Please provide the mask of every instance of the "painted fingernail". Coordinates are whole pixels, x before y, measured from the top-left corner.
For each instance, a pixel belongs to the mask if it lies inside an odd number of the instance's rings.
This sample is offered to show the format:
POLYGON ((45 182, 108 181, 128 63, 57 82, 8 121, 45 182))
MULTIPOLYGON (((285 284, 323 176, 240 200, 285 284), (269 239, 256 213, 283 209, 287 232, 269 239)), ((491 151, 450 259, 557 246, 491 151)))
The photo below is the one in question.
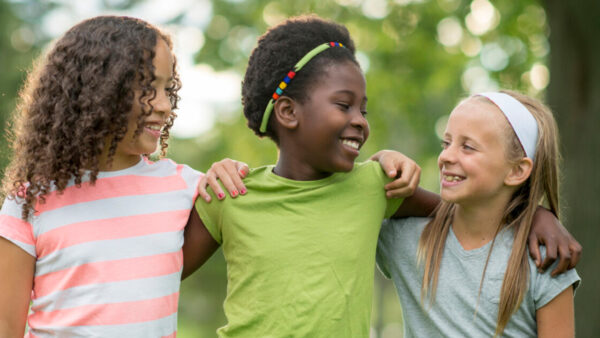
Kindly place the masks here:
POLYGON ((235 191, 231 192, 232 197, 236 197, 238 193, 238 192, 234 190, 235 191))
POLYGON ((245 192, 247 192, 245 188, 243 188, 240 193, 243 195, 247 193, 245 192))
POLYGON ((218 196, 219 199, 223 199, 225 197, 224 193, 219 193, 218 196))

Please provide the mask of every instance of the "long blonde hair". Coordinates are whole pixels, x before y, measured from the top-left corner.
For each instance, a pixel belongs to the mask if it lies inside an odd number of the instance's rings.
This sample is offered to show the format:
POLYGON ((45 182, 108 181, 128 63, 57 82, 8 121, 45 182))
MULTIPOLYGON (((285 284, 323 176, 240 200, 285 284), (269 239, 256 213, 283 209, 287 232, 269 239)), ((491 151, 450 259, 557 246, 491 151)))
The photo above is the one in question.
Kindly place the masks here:
MULTIPOLYGON (((532 113, 538 124, 538 138, 534 163, 530 176, 514 193, 506 207, 502 219, 495 233, 506 227, 514 229, 514 242, 502 284, 495 337, 502 333, 512 315, 519 307, 526 291, 529 278, 529 266, 527 254, 527 241, 534 215, 538 206, 545 201, 548 208, 558 217, 559 213, 559 166, 560 156, 558 146, 558 130, 550 109, 537 100, 522 94, 510 91, 500 91, 517 99, 532 113)), ((442 201, 434 213, 434 217, 425 228, 420 238, 417 255, 419 264, 424 266, 424 274, 422 282, 421 297, 422 302, 427 298, 434 303, 440 268, 445 243, 452 221, 456 204, 442 201)), ((513 163, 526 156, 512 128, 507 124, 506 135, 510 135, 505 158, 513 163)), ((483 280, 494 242, 492 242, 482 275, 479 293, 483 284, 483 280)), ((472 99, 488 100, 482 97, 472 97, 472 99)))

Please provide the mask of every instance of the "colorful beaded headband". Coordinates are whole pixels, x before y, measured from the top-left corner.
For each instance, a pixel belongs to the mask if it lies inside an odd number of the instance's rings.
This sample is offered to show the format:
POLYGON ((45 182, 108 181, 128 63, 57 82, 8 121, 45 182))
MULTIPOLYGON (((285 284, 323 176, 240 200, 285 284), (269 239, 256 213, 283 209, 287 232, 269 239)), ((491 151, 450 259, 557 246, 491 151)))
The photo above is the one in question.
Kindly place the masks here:
POLYGON ((286 76, 281 82, 276 90, 273 94, 271 99, 268 104, 263 115, 261 124, 260 128, 260 132, 265 133, 271 112, 272 112, 275 101, 282 95, 283 91, 294 77, 299 70, 314 57, 321 52, 331 47, 344 47, 341 43, 337 42, 330 42, 319 45, 307 53, 301 60, 297 62, 293 69, 286 76))

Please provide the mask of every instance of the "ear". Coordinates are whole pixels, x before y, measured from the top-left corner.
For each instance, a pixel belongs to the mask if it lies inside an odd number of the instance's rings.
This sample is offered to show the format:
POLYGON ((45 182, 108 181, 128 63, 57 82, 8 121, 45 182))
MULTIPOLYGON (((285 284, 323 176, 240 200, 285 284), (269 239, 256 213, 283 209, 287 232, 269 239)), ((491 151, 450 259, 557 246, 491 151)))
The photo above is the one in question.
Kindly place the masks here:
POLYGON ((285 96, 281 96, 276 101, 273 108, 273 112, 277 121, 279 125, 286 129, 295 129, 298 124, 298 119, 297 110, 298 106, 296 101, 289 97, 285 96))
POLYGON ((529 158, 525 157, 520 160, 512 167, 510 171, 505 178, 504 183, 509 186, 518 186, 525 182, 529 177, 532 171, 533 167, 533 161, 529 158))

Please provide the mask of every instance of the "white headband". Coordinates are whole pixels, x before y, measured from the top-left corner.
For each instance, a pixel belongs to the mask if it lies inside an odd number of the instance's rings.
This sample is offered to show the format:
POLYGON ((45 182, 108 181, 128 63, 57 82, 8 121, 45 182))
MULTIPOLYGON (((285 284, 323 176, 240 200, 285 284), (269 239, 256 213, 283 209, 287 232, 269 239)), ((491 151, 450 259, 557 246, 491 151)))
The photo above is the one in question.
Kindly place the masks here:
POLYGON ((510 95, 498 92, 477 93, 476 96, 483 96, 490 100, 493 103, 503 112, 512 128, 515 132, 520 143, 526 154, 530 159, 534 160, 537 142, 538 132, 538 126, 536 120, 528 109, 519 101, 510 95))

